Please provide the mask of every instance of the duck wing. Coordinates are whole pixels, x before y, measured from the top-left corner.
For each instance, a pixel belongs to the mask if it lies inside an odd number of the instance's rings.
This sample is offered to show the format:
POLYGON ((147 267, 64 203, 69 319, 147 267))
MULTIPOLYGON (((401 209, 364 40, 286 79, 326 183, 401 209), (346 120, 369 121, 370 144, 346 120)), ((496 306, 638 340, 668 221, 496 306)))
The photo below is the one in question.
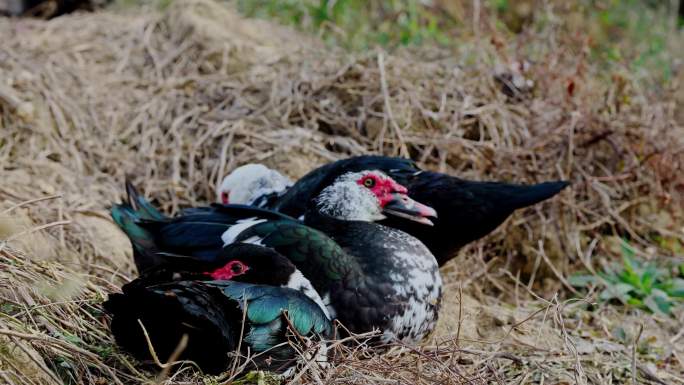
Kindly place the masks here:
POLYGON ((358 263, 348 254, 331 238, 323 232, 295 221, 268 221, 253 225, 245 230, 236 238, 235 242, 253 242, 273 249, 290 260, 308 279, 322 297, 330 290, 331 283, 339 280, 345 275, 358 272, 358 263))

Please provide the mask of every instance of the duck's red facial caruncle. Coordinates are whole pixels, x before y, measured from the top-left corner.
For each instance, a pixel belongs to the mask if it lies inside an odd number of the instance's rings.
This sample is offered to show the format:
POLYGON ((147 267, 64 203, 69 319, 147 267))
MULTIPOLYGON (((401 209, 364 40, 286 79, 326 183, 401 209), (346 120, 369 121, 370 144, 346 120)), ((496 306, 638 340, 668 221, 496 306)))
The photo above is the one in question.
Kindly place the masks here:
POLYGON ((222 204, 228 204, 230 203, 229 200, 230 191, 222 191, 220 196, 222 204))
POLYGON ((407 188, 393 180, 391 177, 377 173, 371 172, 365 174, 357 180, 358 184, 368 189, 375 195, 384 214, 392 215, 404 218, 428 225, 433 225, 432 221, 428 217, 437 218, 437 213, 433 208, 415 201, 409 197, 407 188))
POLYGON ((399 184, 391 178, 387 176, 383 177, 375 173, 367 173, 357 180, 357 183, 370 190, 377 198, 381 207, 383 207, 393 199, 392 194, 397 193, 406 195, 408 193, 407 189, 403 186, 399 184))
POLYGON ((246 273, 250 269, 247 265, 242 262, 238 260, 232 260, 225 265, 213 271, 205 273, 211 277, 216 280, 229 280, 235 277, 246 273))

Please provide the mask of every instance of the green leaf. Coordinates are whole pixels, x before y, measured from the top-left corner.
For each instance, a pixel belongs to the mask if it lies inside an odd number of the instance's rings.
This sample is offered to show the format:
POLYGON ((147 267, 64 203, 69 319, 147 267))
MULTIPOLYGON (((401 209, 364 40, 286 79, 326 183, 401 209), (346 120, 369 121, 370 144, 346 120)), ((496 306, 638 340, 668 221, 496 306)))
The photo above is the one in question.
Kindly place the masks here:
MULTIPOLYGON (((634 261, 635 252, 633 248, 629 245, 628 241, 623 239, 621 243, 620 242, 621 250, 622 254, 625 259, 633 263, 634 261)), ((630 266, 632 267, 635 265, 631 264, 630 266)))
POLYGON ((632 270, 624 270, 619 276, 619 280, 624 284, 628 284, 632 286, 633 288, 638 289, 636 288, 641 288, 641 280, 639 276, 632 270))
POLYGON ((637 307, 642 308, 644 305, 642 300, 638 298, 634 297, 630 297, 626 302, 628 304, 637 307))
POLYGON ((684 279, 679 278, 676 278, 672 279, 669 285, 667 292, 671 297, 684 298, 684 279))
POLYGON ((79 345, 83 344, 83 341, 77 336, 73 334, 69 333, 64 333, 62 334, 61 335, 62 339, 70 343, 75 345, 79 345))
POLYGON ((644 305, 650 310, 654 313, 660 313, 668 315, 671 314, 672 303, 670 299, 666 293, 658 289, 653 289, 652 293, 644 299, 644 305))
POLYGON ((568 277, 568 281, 572 286, 577 287, 587 287, 592 285, 595 286, 599 284, 600 282, 599 278, 593 275, 574 274, 568 277))
POLYGON ((608 268, 603 272, 599 272, 597 273, 599 277, 600 277, 605 281, 609 283, 614 283, 612 284, 618 283, 621 281, 619 277, 616 272, 613 271, 608 268))
POLYGON ((602 300, 607 301, 613 299, 618 299, 623 302, 627 302, 629 298, 628 293, 634 290, 634 287, 628 284, 622 283, 618 283, 616 284, 607 286, 600 294, 599 297, 602 300))
POLYGON ((646 294, 650 293, 656 278, 657 274, 657 270, 652 266, 648 266, 643 272, 640 278, 640 287, 646 294))
POLYGON ((3 303, 1 304, 0 305, 0 313, 9 314, 11 314, 15 312, 17 308, 16 306, 10 303, 3 303))

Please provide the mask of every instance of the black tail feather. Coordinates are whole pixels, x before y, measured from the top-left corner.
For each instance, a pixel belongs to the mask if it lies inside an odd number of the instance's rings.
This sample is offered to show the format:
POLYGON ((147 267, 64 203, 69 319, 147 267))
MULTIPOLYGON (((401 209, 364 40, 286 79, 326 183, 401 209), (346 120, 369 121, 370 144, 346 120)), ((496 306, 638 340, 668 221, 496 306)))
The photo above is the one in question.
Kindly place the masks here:
POLYGON ((553 182, 546 182, 533 185, 510 185, 509 203, 510 203, 512 209, 517 209, 527 207, 548 199, 556 195, 571 184, 566 181, 555 181, 553 182))
POLYGON ((126 176, 125 182, 125 186, 127 195, 126 203, 132 207, 137 212, 140 208, 138 204, 137 205, 137 200, 140 195, 137 190, 132 183, 129 176, 126 176))

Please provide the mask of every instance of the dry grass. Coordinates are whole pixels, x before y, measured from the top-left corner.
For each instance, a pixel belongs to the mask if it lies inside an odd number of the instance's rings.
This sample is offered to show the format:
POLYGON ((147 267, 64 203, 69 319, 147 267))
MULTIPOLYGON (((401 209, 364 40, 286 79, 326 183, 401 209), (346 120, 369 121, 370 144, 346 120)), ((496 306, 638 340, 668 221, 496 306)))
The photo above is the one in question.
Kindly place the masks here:
MULTIPOLYGON (((0 380, 10 384, 75 383, 214 383, 230 378, 208 379, 193 375, 190 366, 162 380, 113 346, 99 302, 134 274, 128 241, 108 219, 107 207, 121 197, 124 174, 134 175, 136 184, 170 213, 185 205, 213 200, 213 186, 228 170, 247 161, 260 161, 297 177, 321 163, 349 155, 372 152, 409 155, 428 167, 470 178, 532 182, 561 178, 573 180, 573 188, 552 201, 519 213, 488 238, 463 251, 458 262, 442 269, 447 284, 444 309, 436 335, 423 348, 398 347, 382 356, 360 348, 338 347, 337 361, 330 369, 307 368, 298 381, 313 383, 550 383, 611 384, 659 378, 666 383, 684 383, 680 334, 684 317, 664 318, 607 306, 588 307, 585 301, 564 299, 572 294, 562 280, 573 268, 614 256, 613 239, 624 235, 646 257, 673 256, 684 238, 682 214, 684 122, 678 105, 684 74, 678 73, 666 88, 647 88, 626 70, 606 73, 586 56, 588 40, 580 34, 566 32, 564 23, 549 8, 547 29, 519 37, 500 36, 481 25, 455 52, 439 48, 353 54, 337 51, 290 30, 260 21, 245 20, 209 1, 175 2, 168 10, 73 15, 48 21, 0 19, 0 198, 0 277, 0 380), (513 74, 532 81, 533 87, 520 87, 509 97, 501 89, 513 74), (514 74, 515 63, 526 59, 522 51, 537 59, 527 70, 514 74)), ((681 35, 671 41, 681 47, 681 35)))

